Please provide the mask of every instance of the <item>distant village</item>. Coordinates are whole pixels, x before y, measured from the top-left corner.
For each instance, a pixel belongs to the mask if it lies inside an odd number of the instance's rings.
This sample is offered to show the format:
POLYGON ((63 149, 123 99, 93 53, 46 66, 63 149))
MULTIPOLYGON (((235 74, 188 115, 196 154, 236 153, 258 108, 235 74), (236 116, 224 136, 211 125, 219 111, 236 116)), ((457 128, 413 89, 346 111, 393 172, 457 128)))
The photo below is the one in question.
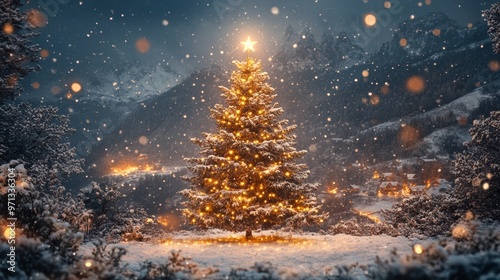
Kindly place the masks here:
MULTIPOLYGON (((336 186, 328 188, 327 193, 335 195, 350 196, 385 197, 405 197, 427 193, 428 195, 440 193, 443 189, 450 187, 451 183, 444 177, 447 177, 440 167, 442 165, 437 159, 421 159, 420 164, 421 168, 413 173, 409 173, 402 171, 398 171, 374 170, 372 176, 363 184, 352 184, 336 187, 336 186)), ((351 164, 355 166, 358 164, 351 164)))
POLYGON ((182 171, 186 169, 186 167, 172 166, 167 166, 160 162, 150 163, 149 156, 146 154, 140 154, 137 159, 132 162, 121 164, 111 168, 111 173, 106 176, 111 177, 127 177, 135 179, 149 175, 171 175, 178 172, 182 171))

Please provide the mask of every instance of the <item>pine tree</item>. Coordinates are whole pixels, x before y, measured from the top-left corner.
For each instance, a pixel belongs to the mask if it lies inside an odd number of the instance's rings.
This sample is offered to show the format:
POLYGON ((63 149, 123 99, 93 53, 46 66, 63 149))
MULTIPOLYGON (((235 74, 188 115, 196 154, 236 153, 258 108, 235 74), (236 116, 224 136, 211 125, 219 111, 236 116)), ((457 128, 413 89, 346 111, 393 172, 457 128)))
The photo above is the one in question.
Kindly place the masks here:
POLYGON ((234 61, 238 70, 232 73, 230 88, 220 87, 227 106, 217 104, 211 111, 211 117, 217 122, 218 133, 204 133, 204 139, 191 139, 194 143, 202 147, 201 157, 185 159, 193 165, 189 167, 194 176, 186 178, 191 184, 191 188, 180 192, 188 199, 184 204, 183 213, 189 222, 202 228, 219 228, 237 232, 246 230, 247 238, 251 237, 252 230, 269 228, 278 224, 291 228, 322 222, 328 215, 319 213, 314 194, 317 184, 303 183, 309 174, 306 164, 298 164, 293 162, 304 155, 306 151, 298 151, 294 148, 296 135, 291 134, 296 125, 287 125, 288 121, 278 119, 284 110, 272 101, 276 96, 273 88, 267 84, 268 74, 263 71, 260 61, 248 57, 244 62, 234 61))
POLYGON ((38 35, 32 31, 36 27, 36 21, 30 18, 36 16, 36 13, 32 11, 25 12, 20 10, 22 4, 20 0, 0 0, 0 103, 6 99, 19 95, 23 91, 18 81, 32 72, 38 70, 38 66, 34 66, 27 64, 30 62, 38 62, 38 57, 39 47, 30 43, 29 38, 38 35))
POLYGON ((59 185, 60 181, 71 174, 84 172, 81 167, 83 163, 83 159, 76 158, 75 148, 71 148, 67 137, 76 130, 70 127, 68 116, 58 114, 58 109, 54 107, 33 107, 25 102, 18 105, 11 104, 0 106, 0 114, 3 122, 0 126, 0 145, 0 163, 5 163, 11 160, 17 160, 25 164, 32 178, 32 183, 37 187, 42 187, 46 188, 59 185))
POLYGON ((494 3, 489 10, 487 10, 483 11, 483 16, 484 18, 487 22, 489 28, 488 32, 493 43, 493 49, 496 53, 500 53, 500 3, 494 3))
POLYGON ((469 210, 483 218, 491 218, 496 220, 500 220, 500 150, 499 146, 500 140, 500 111, 491 112, 491 117, 475 120, 470 132, 472 138, 469 142, 465 143, 466 150, 456 156, 455 167, 457 174, 456 185, 454 191, 455 195, 462 201, 462 207, 465 212, 469 210))

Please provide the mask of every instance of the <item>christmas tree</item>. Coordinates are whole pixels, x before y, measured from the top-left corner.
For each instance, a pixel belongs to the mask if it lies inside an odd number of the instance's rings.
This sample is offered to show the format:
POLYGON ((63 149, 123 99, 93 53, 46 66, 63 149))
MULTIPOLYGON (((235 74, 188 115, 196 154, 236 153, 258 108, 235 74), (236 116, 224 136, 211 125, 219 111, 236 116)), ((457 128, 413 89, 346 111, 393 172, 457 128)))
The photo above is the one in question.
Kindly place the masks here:
POLYGON ((227 106, 217 104, 211 111, 211 117, 217 122, 218 133, 204 133, 204 139, 191 139, 194 143, 202 147, 201 157, 185 159, 192 164, 189 168, 193 175, 187 178, 192 187, 181 192, 188 199, 184 204, 183 213, 189 222, 202 228, 217 228, 235 231, 246 231, 247 238, 251 237, 252 230, 270 228, 274 226, 283 226, 293 228, 322 222, 328 215, 319 213, 314 194, 316 184, 303 183, 310 173, 305 164, 298 164, 293 162, 304 155, 307 151, 297 151, 294 145, 296 136, 291 134, 296 125, 287 125, 288 121, 277 119, 284 111, 273 101, 276 96, 273 88, 266 83, 269 77, 262 69, 261 62, 249 57, 248 52, 253 50, 254 43, 249 39, 243 43, 248 56, 244 62, 234 61, 238 69, 232 73, 230 88, 220 87, 227 106))

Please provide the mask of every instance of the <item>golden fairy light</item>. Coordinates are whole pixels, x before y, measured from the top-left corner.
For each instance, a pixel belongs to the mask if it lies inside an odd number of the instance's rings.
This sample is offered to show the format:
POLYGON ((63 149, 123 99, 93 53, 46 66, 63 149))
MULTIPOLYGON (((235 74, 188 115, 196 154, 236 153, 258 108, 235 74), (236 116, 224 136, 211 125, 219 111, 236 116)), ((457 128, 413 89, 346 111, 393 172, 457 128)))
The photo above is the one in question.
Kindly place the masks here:
POLYGON ((91 260, 87 260, 86 262, 85 260, 85 267, 90 268, 92 265, 92 261, 91 260))
POLYGON ((258 42, 254 41, 251 41, 250 36, 248 36, 247 41, 241 43, 244 47, 244 52, 251 52, 249 51, 255 52, 254 45, 258 42))
POLYGON ((454 238, 461 239, 465 239, 469 237, 471 233, 470 232, 469 228, 468 228, 463 224, 459 223, 459 224, 455 226, 452 230, 452 235, 454 238))
POLYGON ((416 254, 420 254, 423 253, 424 248, 423 247, 423 246, 419 244, 415 244, 417 245, 414 245, 413 249, 416 254))
POLYGON ((9 228, 6 228, 3 235, 4 235, 5 239, 9 239, 11 237, 11 233, 12 229, 8 227, 9 228))

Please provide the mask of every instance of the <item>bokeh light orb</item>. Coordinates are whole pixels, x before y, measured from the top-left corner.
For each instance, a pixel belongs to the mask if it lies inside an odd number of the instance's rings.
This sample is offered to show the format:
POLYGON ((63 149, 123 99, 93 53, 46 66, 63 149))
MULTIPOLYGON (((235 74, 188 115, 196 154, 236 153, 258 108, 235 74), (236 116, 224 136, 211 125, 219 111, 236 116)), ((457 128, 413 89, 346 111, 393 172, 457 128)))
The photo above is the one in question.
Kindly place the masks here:
POLYGON ((48 50, 46 49, 42 49, 40 52, 40 57, 45 58, 47 58, 50 54, 48 50))
POLYGON ((366 26, 371 27, 375 26, 377 22, 377 20, 376 16, 370 13, 364 16, 364 22, 366 26))
POLYGON ((144 145, 148 144, 148 140, 149 141, 147 137, 145 136, 141 136, 138 141, 140 141, 138 142, 142 145, 144 145))
POLYGON ((406 47, 408 43, 407 39, 403 38, 401 38, 399 42, 400 46, 402 47, 406 47))
POLYGON ((496 72, 500 70, 500 64, 497 60, 493 60, 488 63, 488 65, 489 69, 493 72, 496 72))
POLYGON ((82 89, 82 88, 81 84, 77 82, 73 82, 71 85, 71 90, 75 93, 77 93, 81 91, 82 89))
POLYGON ((406 84, 406 88, 409 92, 413 94, 417 94, 422 92, 424 91, 426 86, 425 82, 423 78, 417 75, 408 78, 406 84))
POLYGON ((401 128, 399 132, 398 137, 400 144, 404 146, 405 147, 411 147, 419 141, 421 137, 419 130, 409 125, 405 125, 405 126, 401 128))
POLYGON ((40 28, 46 26, 48 22, 47 17, 44 13, 38 10, 34 9, 33 9, 28 12, 28 18, 27 20, 29 25, 33 28, 40 28))
POLYGON ((52 87, 51 88, 51 93, 55 95, 55 94, 59 94, 61 92, 61 88, 58 86, 54 86, 52 87))
POLYGON ((136 41, 135 46, 136 50, 140 53, 147 53, 150 49, 151 46, 149 41, 145 38, 141 38, 136 41))
POLYGON ((9 35, 13 33, 14 33, 14 26, 12 24, 7 22, 7 23, 4 24, 2 29, 3 29, 4 34, 9 35))

